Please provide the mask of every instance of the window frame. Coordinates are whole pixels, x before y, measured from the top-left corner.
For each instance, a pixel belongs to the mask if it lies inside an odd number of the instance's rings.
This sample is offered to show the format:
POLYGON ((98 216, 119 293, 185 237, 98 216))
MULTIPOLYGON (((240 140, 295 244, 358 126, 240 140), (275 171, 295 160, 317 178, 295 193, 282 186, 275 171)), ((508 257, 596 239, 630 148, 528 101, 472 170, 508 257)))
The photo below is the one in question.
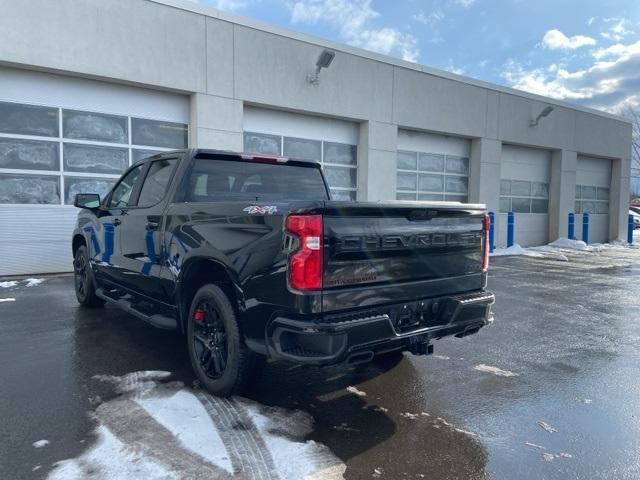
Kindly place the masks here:
POLYGON ((142 179, 145 175, 146 171, 148 168, 148 164, 143 163, 139 163, 128 168, 125 173, 122 174, 120 178, 115 184, 105 199, 103 200, 102 205, 104 209, 109 211, 114 210, 127 210, 131 208, 135 208, 137 204, 137 198, 142 183, 142 179), (128 204, 124 207, 110 206, 112 196, 117 188, 132 171, 137 168, 141 168, 140 173, 136 179, 131 191, 128 204))
MULTIPOLYGON (((244 139, 246 134, 261 135, 272 137, 280 139, 279 146, 279 151, 278 155, 282 156, 284 151, 284 137, 292 139, 307 140, 316 142, 320 142, 321 146, 320 152, 322 157, 317 161, 321 167, 327 188, 329 189, 330 199, 332 191, 341 192, 346 192, 349 194, 353 193, 354 197, 353 201, 356 201, 359 189, 358 168, 358 145, 344 142, 314 138, 306 138, 298 136, 294 136, 270 133, 251 130, 243 131, 243 149, 245 144, 244 139), (356 172, 356 183, 354 187, 332 187, 328 182, 324 173, 324 165, 331 167, 336 167, 354 169, 356 172), (325 162, 325 144, 343 145, 350 147, 355 147, 355 164, 348 165, 331 162, 325 162)), ((252 152, 248 151, 244 153, 259 155, 262 152, 252 152)), ((317 160, 303 160, 304 161, 315 161, 317 160)))
POLYGON ((499 193, 499 204, 504 199, 509 200, 509 209, 504 212, 499 205, 499 214, 506 214, 510 212, 521 214, 536 215, 549 215, 550 187, 550 182, 543 182, 531 180, 525 180, 504 178, 500 178, 499 193), (512 187, 511 182, 527 183, 529 188, 529 195, 514 195, 512 192, 512 187), (524 199, 528 200, 529 206, 528 212, 513 211, 513 199, 524 200, 524 199), (546 200, 547 204, 547 212, 533 212, 533 200, 546 200), (546 185, 547 196, 533 195, 534 188, 534 184, 546 185), (509 182, 509 194, 503 194, 502 191, 503 182, 509 182))
POLYGON ((169 156, 151 160, 145 160, 146 164, 140 162, 133 166, 144 165, 142 175, 143 173, 143 178, 140 184, 135 201, 135 205, 131 208, 145 209, 154 207, 163 202, 167 197, 171 188, 172 182, 180 164, 180 160, 178 156, 169 156), (163 195, 158 202, 150 205, 138 205, 144 184, 145 184, 152 166, 152 164, 160 161, 175 161, 175 164, 169 177, 168 182, 163 195))
POLYGON ((465 156, 432 152, 406 150, 398 149, 396 155, 396 182, 399 174, 411 174, 415 176, 415 190, 400 188, 396 183, 395 198, 397 201, 399 195, 413 195, 413 199, 403 201, 457 201, 468 202, 469 196, 470 162, 470 158, 465 156), (442 191, 420 189, 420 175, 441 177, 442 183, 442 191), (442 170, 424 170, 420 168, 420 155, 441 157, 442 161, 442 170), (447 192, 447 179, 450 177, 466 179, 467 193, 447 192), (463 173, 451 172, 447 171, 447 162, 449 158, 462 159, 466 159, 467 172, 463 173), (398 154, 415 156, 415 169, 400 168, 398 164, 398 154), (420 200, 420 195, 427 196, 440 196, 440 200, 420 200), (457 197, 457 200, 451 200, 450 197, 457 197))
POLYGON ((576 184, 576 193, 574 201, 575 202, 574 206, 575 214, 582 214, 587 213, 590 215, 610 215, 610 200, 611 188, 610 186, 590 185, 576 184), (594 212, 584 212, 582 206, 583 202, 590 202, 594 204, 594 212), (583 197, 582 195, 583 187, 594 189, 594 197, 583 197), (606 201, 597 197, 602 189, 606 189, 608 193, 606 201), (598 205, 606 205, 606 213, 598 213, 598 205), (580 196, 577 195, 578 189, 580 190, 580 196), (578 210, 575 207, 579 205, 578 210))
MULTIPOLYGON (((132 118, 166 123, 186 125, 187 136, 190 129, 190 124, 164 118, 154 118, 127 113, 99 110, 90 110, 57 104, 48 104, 0 99, 0 103, 14 104, 18 106, 39 107, 51 109, 57 111, 57 135, 53 136, 18 134, 0 132, 0 138, 15 141, 33 141, 52 142, 58 145, 58 168, 54 170, 40 170, 21 168, 6 168, 0 167, 0 174, 32 176, 53 176, 57 178, 60 202, 48 205, 68 206, 65 196, 67 177, 85 177, 93 179, 97 178, 117 181, 128 171, 129 167, 142 163, 148 157, 144 157, 136 162, 133 161, 133 150, 140 150, 148 151, 152 155, 160 154, 177 150, 184 150, 184 148, 172 148, 138 144, 133 143, 132 132, 132 118), (64 138, 63 110, 108 116, 125 117, 127 126, 127 136, 126 143, 115 143, 109 142, 68 138, 64 138), (127 149, 126 156, 127 160, 124 171, 120 173, 78 172, 65 170, 64 144, 112 147, 127 149)), ((45 204, 6 204, 10 205, 36 205, 41 206, 45 204)))

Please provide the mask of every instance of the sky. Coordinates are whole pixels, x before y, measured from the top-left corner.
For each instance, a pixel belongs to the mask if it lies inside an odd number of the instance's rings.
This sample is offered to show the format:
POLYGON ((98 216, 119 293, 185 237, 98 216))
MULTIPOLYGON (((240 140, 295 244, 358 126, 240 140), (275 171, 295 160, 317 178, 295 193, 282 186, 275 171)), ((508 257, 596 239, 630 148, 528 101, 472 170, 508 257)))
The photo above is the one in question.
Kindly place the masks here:
POLYGON ((195 0, 204 4, 269 23, 451 72, 619 114, 630 106, 640 108, 640 0, 195 0))

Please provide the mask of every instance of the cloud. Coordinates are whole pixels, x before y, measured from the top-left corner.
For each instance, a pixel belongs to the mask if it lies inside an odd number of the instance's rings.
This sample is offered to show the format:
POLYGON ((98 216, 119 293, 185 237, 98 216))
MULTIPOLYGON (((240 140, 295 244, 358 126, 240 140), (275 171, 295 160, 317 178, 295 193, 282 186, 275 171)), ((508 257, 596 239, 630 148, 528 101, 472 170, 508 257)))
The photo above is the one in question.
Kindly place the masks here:
POLYGON ((585 46, 596 44, 596 40, 590 37, 582 35, 576 35, 568 38, 564 33, 556 29, 552 29, 547 31, 544 35, 542 41, 542 46, 547 49, 552 50, 561 49, 568 50, 566 49, 573 50, 585 46))
POLYGON ((596 19, 598 17, 590 17, 587 22, 587 25, 590 26, 591 26, 596 19))
POLYGON ((453 0, 453 3, 465 7, 463 8, 468 8, 476 2, 476 0, 453 0))
POLYGON ((425 25, 434 25, 438 23, 444 19, 445 15, 441 10, 435 10, 427 14, 423 10, 412 16, 412 20, 416 21, 425 25))
POLYGON ((381 14, 371 7, 371 0, 298 0, 287 4, 291 12, 291 23, 325 24, 337 30, 343 40, 352 45, 385 54, 399 56, 406 61, 417 62, 419 55, 419 51, 416 38, 409 33, 405 33, 390 27, 374 28, 373 23, 381 14))
POLYGON ((552 65, 547 68, 526 68, 517 61, 509 60, 504 66, 502 76, 509 85, 515 88, 554 98, 571 101, 620 114, 627 106, 640 106, 640 41, 628 45, 618 44, 605 48, 596 50, 592 53, 594 60, 590 66, 572 71, 561 65, 552 65))
POLYGON ((605 23, 613 23, 609 30, 605 32, 601 32, 600 34, 603 38, 616 41, 620 41, 626 37, 634 32, 628 28, 628 23, 625 19, 619 18, 609 18, 605 19, 605 23))

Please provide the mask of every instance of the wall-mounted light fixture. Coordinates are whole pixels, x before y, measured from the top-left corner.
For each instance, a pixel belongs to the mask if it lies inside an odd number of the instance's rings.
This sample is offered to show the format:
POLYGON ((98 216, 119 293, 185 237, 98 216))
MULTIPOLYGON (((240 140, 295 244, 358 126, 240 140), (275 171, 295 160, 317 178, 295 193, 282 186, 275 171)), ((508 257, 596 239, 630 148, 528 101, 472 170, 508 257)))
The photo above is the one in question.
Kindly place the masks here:
POLYGON ((543 118, 548 116, 554 109, 555 107, 551 106, 547 106, 541 111, 535 119, 536 120, 531 120, 530 125, 530 127, 534 127, 538 125, 539 121, 543 118))
POLYGON ((317 85, 319 84, 319 74, 322 68, 328 68, 332 62, 335 56, 335 52, 325 49, 320 53, 320 54, 316 62, 316 68, 315 73, 307 75, 307 80, 310 84, 317 85))

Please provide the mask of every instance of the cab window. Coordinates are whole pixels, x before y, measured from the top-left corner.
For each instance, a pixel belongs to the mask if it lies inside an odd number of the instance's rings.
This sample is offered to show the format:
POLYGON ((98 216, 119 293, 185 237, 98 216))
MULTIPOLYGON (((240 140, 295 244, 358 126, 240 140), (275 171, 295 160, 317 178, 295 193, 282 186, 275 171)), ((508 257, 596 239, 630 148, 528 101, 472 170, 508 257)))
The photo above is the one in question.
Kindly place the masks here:
POLYGON ((174 170, 177 164, 177 159, 161 159, 163 160, 152 161, 142 187, 139 198, 137 203, 139 207, 149 207, 154 205, 161 201, 165 195, 174 170))
POLYGON ((114 189, 109 201, 108 208, 128 208, 130 199, 134 187, 144 165, 139 165, 126 174, 120 181, 114 189))

